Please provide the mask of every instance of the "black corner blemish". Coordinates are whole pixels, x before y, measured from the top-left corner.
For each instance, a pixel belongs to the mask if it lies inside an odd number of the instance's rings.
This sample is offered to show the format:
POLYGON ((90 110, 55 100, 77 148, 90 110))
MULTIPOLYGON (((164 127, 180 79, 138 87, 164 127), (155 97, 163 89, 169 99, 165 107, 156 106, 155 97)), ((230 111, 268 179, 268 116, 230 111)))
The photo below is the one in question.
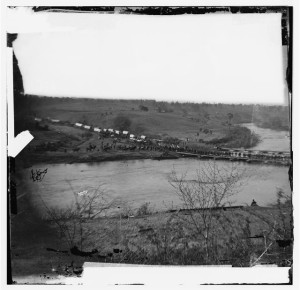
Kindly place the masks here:
MULTIPOLYGON (((282 13, 284 17, 282 18, 284 19, 287 11, 288 7, 284 6, 211 6, 213 7, 207 6, 100 6, 96 7, 92 6, 87 6, 83 7, 77 6, 35 6, 31 8, 35 12, 47 12, 70 13, 81 13, 85 12, 90 13, 112 13, 116 12, 122 14, 152 15, 172 15, 195 14, 220 13, 234 13, 232 14, 241 13, 282 13)), ((284 35, 286 29, 283 29, 284 35)), ((284 28, 284 20, 283 20, 283 26, 284 28)))
MULTIPOLYGON (((286 71, 286 80, 289 93, 292 97, 293 86, 293 7, 287 7, 282 15, 282 19, 285 19, 285 24, 284 26, 285 32, 282 32, 282 36, 285 41, 283 44, 287 45, 288 51, 288 65, 286 71)), ((293 132, 292 128, 293 112, 292 108, 293 106, 292 98, 291 99, 289 95, 289 102, 290 110, 289 108, 290 120, 290 144, 291 164, 288 173, 291 191, 293 192, 293 152, 292 148, 293 142, 293 132)))
POLYGON ((24 121, 26 117, 27 112, 26 97, 24 93, 23 77, 21 71, 19 67, 18 60, 14 52, 13 53, 13 86, 14 108, 14 124, 15 136, 16 136, 23 131, 28 129, 25 122, 24 121))
POLYGON ((7 33, 7 47, 11 47, 13 46, 13 42, 17 39, 18 35, 17 33, 7 33))
POLYGON ((286 25, 285 27, 286 31, 286 35, 283 36, 287 39, 286 45, 288 46, 288 65, 286 74, 286 78, 289 92, 292 93, 292 84, 293 86, 292 79, 292 73, 293 53, 293 7, 289 7, 288 12, 288 14, 286 20, 286 25), (287 28, 287 26, 289 28, 289 32, 287 28))
POLYGON ((289 285, 293 285, 293 267, 291 267, 288 272, 289 278, 289 285))
POLYGON ((48 7, 40 6, 35 6, 33 7, 32 8, 33 12, 49 12, 68 13, 73 13, 92 12, 97 13, 114 12, 115 8, 114 6, 101 6, 97 7, 87 6, 82 7, 80 6, 46 6, 48 7))
POLYGON ((13 284, 12 275, 11 254, 11 214, 17 214, 17 197, 15 179, 15 158, 11 157, 7 157, 7 284, 9 285, 13 284))
MULTIPOLYGON (((292 165, 293 163, 291 162, 288 173, 289 177, 289 179, 291 191, 293 191, 293 165, 292 165)), ((291 152, 291 160, 293 160, 293 158, 292 153, 294 152, 291 152)))
POLYGON ((15 178, 15 158, 11 157, 7 157, 7 178, 8 200, 10 203, 10 212, 13 214, 17 214, 17 192, 15 178))

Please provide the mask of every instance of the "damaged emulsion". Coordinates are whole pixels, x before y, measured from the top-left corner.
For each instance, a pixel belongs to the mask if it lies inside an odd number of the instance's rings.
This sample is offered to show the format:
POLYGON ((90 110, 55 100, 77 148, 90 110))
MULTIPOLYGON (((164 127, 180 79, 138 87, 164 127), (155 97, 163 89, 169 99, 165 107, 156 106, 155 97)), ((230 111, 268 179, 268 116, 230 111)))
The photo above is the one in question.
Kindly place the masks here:
POLYGON ((33 182, 41 182, 44 178, 46 174, 48 169, 47 168, 43 170, 39 169, 34 169, 36 170, 31 169, 30 177, 33 182))
MULTIPOLYGON (((289 91, 292 92, 292 53, 292 30, 291 21, 292 8, 286 7, 228 7, 110 7, 112 6, 102 7, 48 7, 36 6, 31 9, 35 12, 42 12, 83 13, 87 12, 92 13, 113 13, 117 12, 123 14, 156 15, 171 15, 194 14, 221 13, 282 13, 281 23, 282 37, 282 45, 289 45, 289 60, 286 79, 288 84, 289 91)), ((24 97, 25 99, 22 76, 18 66, 18 62, 14 54, 14 61, 13 65, 14 73, 14 82, 15 126, 15 133, 17 134, 23 130, 22 125, 22 119, 18 120, 18 116, 22 116, 24 114, 18 114, 19 110, 23 111, 24 97)), ((17 211, 16 194, 16 187, 12 177, 14 172, 14 161, 13 164, 9 171, 9 180, 11 204, 12 204, 11 211, 13 213, 17 211)), ((31 171, 31 179, 34 181, 42 181, 48 169, 44 170, 31 171)), ((72 247, 71 253, 78 256, 91 256, 96 253, 96 251, 86 252, 82 251, 75 247, 72 247)), ((11 47, 18 35, 16 34, 7 34, 7 47, 11 47)), ((283 247, 284 248, 290 244, 292 240, 284 240, 282 241, 276 241, 279 247, 283 247)), ((292 163, 289 172, 290 184, 292 188, 292 163)), ((48 247, 46 251, 59 251, 48 247)), ((114 249, 114 253, 119 253, 119 249, 114 249)), ((114 254, 109 252, 108 257, 110 257, 114 254)), ((70 267, 74 268, 73 261, 70 267)), ((10 158, 12 162, 15 159, 10 158)), ((107 257, 103 256, 106 260, 107 257)))
POLYGON ((217 7, 167 7, 163 6, 153 7, 115 7, 111 6, 93 7, 78 7, 56 6, 50 7, 36 6, 31 9, 35 12, 51 12, 74 13, 82 13, 86 12, 95 13, 115 13, 128 14, 151 15, 171 15, 194 14, 222 13, 234 13, 232 14, 241 13, 282 13, 282 18, 281 22, 282 30, 282 45, 287 45, 289 40, 288 39, 288 25, 287 21, 288 7, 274 6, 249 7, 239 6, 217 7))

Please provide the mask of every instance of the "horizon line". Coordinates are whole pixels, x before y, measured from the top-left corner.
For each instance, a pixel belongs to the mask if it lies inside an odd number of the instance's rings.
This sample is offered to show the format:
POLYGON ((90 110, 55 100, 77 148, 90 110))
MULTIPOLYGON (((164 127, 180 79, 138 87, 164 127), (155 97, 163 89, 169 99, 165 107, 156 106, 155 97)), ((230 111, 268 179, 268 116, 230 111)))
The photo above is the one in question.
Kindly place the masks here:
POLYGON ((263 106, 279 106, 286 107, 290 106, 288 104, 280 103, 252 103, 248 102, 242 103, 218 102, 209 102, 205 101, 199 102, 191 101, 185 100, 187 101, 179 100, 167 100, 161 99, 139 98, 129 98, 107 97, 91 97, 85 96, 87 97, 73 96, 55 96, 41 95, 24 93, 24 95, 31 96, 46 98, 59 98, 78 99, 97 100, 101 100, 122 101, 151 101, 158 102, 175 103, 188 104, 186 103, 195 104, 208 104, 212 105, 216 104, 235 105, 243 105, 256 106, 254 105, 263 106))

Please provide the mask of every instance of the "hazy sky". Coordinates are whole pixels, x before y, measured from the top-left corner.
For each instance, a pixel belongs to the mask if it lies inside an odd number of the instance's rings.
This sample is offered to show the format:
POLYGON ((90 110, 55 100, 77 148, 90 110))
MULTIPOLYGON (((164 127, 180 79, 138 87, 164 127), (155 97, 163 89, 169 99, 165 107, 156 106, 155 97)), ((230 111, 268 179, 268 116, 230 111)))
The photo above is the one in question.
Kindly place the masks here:
POLYGON ((281 44, 281 14, 217 14, 166 16, 124 15, 118 14, 77 14, 45 13, 43 21, 56 27, 55 31, 49 31, 33 33, 21 33, 13 45, 22 73, 26 93, 53 96, 115 98, 153 99, 203 102, 262 103, 284 103, 285 93, 283 50, 281 44))

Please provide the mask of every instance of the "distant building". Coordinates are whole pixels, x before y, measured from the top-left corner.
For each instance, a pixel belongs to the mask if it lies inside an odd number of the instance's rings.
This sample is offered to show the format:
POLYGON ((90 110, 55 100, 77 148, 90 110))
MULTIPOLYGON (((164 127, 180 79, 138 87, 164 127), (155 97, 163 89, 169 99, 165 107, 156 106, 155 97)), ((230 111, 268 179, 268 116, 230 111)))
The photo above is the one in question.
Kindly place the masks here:
POLYGON ((51 122, 57 123, 61 121, 57 119, 51 119, 51 122))
POLYGON ((85 125, 84 126, 85 129, 90 130, 91 128, 91 126, 85 125))
POLYGON ((141 135, 141 139, 144 140, 146 139, 146 136, 145 135, 141 135))
POLYGON ((43 120, 40 118, 34 118, 35 121, 40 122, 43 120))
POLYGON ((96 127, 94 129, 95 132, 101 132, 101 129, 96 127))
POLYGON ((82 127, 84 125, 80 123, 75 123, 75 126, 80 127, 82 127))
POLYGON ((112 129, 108 129, 109 132, 112 133, 115 131, 112 129))

